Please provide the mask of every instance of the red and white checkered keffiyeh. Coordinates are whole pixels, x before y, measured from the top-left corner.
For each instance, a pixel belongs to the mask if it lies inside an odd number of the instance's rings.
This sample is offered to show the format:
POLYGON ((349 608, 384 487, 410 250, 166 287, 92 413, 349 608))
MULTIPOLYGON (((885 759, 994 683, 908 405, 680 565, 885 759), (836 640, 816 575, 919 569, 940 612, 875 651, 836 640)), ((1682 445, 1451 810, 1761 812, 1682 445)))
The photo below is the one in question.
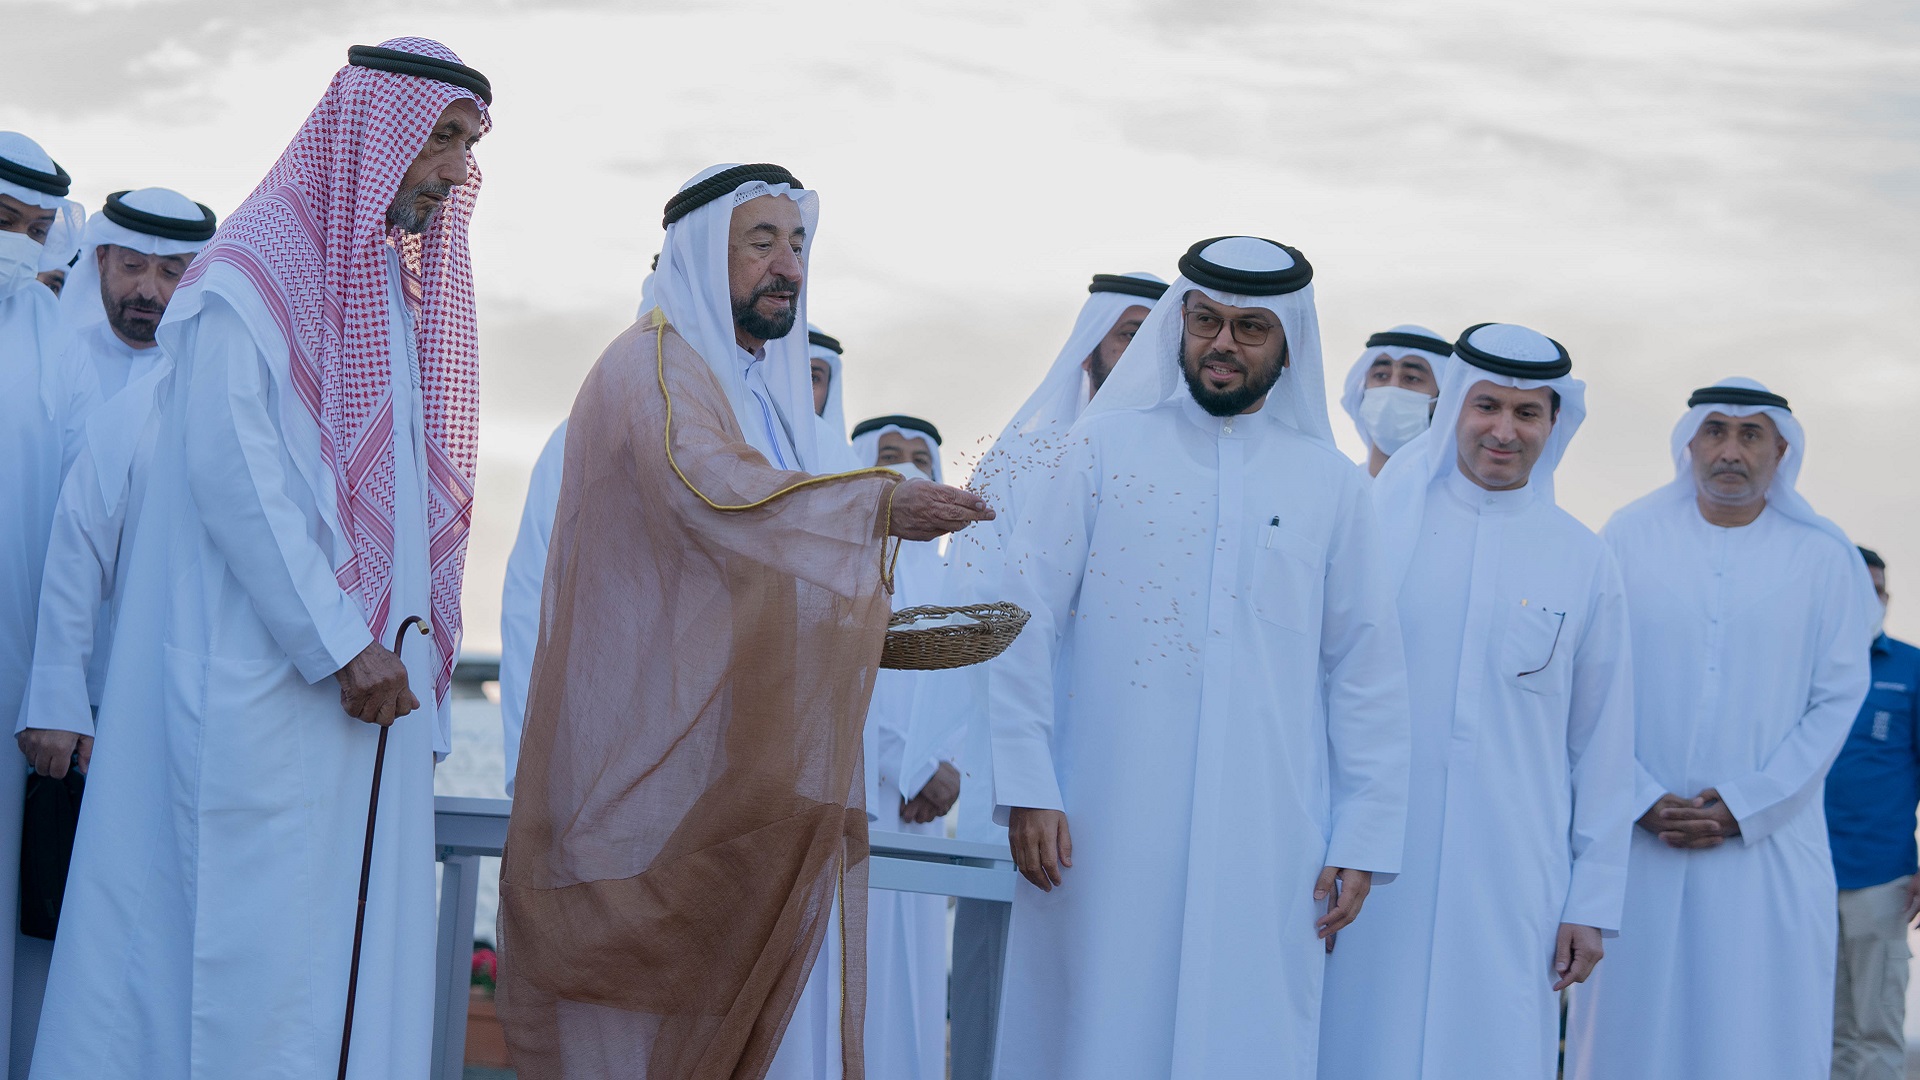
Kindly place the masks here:
MULTIPOLYGON (((482 177, 469 155, 469 180, 440 205, 424 235, 390 232, 385 217, 399 184, 446 107, 470 91, 427 78, 346 65, 337 73, 327 91, 261 184, 224 222, 182 280, 188 286, 215 264, 231 265, 254 284, 290 346, 291 385, 318 427, 321 452, 333 476, 339 522, 351 541, 352 555, 335 573, 341 588, 357 598, 376 634, 390 616, 395 534, 395 470, 387 246, 398 248, 415 325, 424 410, 432 629, 442 649, 435 691, 445 701, 461 631, 460 592, 470 528, 478 426, 478 358, 468 227, 482 177)), ((433 40, 408 37, 384 41, 383 47, 460 62, 455 53, 433 40)), ((485 131, 489 123, 487 106, 476 98, 485 131)))

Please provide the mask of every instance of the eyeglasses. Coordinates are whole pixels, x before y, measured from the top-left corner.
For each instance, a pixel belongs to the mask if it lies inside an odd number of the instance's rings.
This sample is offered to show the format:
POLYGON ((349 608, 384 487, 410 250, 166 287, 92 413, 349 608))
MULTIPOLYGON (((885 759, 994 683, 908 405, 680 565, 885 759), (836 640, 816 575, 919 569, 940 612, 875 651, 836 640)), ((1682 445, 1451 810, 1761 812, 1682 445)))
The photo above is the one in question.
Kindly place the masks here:
POLYGON ((1227 320, 1216 314, 1205 309, 1183 308, 1182 314, 1185 331, 1188 335, 1199 339, 1210 340, 1217 338, 1224 324, 1229 326, 1233 341, 1245 346, 1257 346, 1265 344, 1276 328, 1273 324, 1265 320, 1253 317, 1243 317, 1227 320))

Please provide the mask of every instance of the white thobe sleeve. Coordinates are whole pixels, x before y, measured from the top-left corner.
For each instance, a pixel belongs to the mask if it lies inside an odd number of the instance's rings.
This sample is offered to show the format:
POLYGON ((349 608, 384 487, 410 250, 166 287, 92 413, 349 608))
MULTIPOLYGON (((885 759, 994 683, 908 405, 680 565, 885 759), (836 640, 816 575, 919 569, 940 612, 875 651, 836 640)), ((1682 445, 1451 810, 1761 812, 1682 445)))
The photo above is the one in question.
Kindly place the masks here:
POLYGON ((1330 831, 1326 865, 1373 872, 1376 885, 1390 881, 1400 870, 1405 842, 1411 736, 1404 646, 1397 607, 1388 587, 1372 505, 1357 475, 1341 494, 1342 506, 1328 544, 1321 640, 1321 665, 1325 674, 1329 768, 1330 831))
POLYGON ((42 581, 31 674, 15 734, 29 728, 68 731, 91 737, 95 731, 87 682, 101 607, 111 590, 126 508, 126 488, 112 507, 105 503, 92 452, 82 449, 68 470, 54 512, 42 581))
POLYGON ((934 776, 940 764, 960 762, 969 717, 978 704, 970 682, 971 672, 962 668, 918 673, 903 754, 925 749, 916 761, 903 761, 900 777, 903 792, 910 798, 916 796, 934 776))
MULTIPOLYGON (((1808 699, 1800 718, 1768 756, 1762 768, 1713 785, 1739 825, 1741 838, 1748 845, 1758 844, 1798 814, 1810 800, 1822 797, 1826 772, 1849 734, 1871 684, 1869 620, 1861 605, 1862 589, 1852 575, 1858 572, 1853 563, 1830 558, 1821 592, 1829 601, 1821 607, 1811 658, 1813 668, 1808 699)), ((1757 663, 1806 662, 1810 658, 1782 656, 1752 658, 1757 663)))
POLYGON ((310 684, 336 673, 373 641, 359 606, 340 588, 325 552, 311 533, 307 517, 288 493, 288 484, 299 481, 282 464, 284 439, 269 403, 267 362, 239 315, 215 293, 206 295, 188 361, 181 366, 186 380, 184 441, 190 492, 208 533, 266 627, 310 684))
POLYGON ((549 438, 534 464, 516 540, 507 561, 501 607, 501 656, 499 684, 503 736, 506 794, 513 795, 519 744, 524 725, 531 670, 538 640, 545 571, 563 471, 566 423, 562 424, 549 438))
POLYGON ((1593 596, 1589 618, 1575 652, 1566 738, 1572 793, 1572 818, 1570 831, 1571 877, 1561 922, 1594 927, 1610 938, 1618 933, 1623 914, 1633 823, 1642 809, 1637 809, 1636 775, 1644 775, 1634 756, 1634 713, 1630 629, 1622 579, 1611 552, 1604 550, 1590 590, 1593 596))
POLYGON ((1029 622, 1002 656, 988 663, 988 700, 996 824, 1006 825, 1011 808, 1065 810, 1052 753, 1055 667, 1061 638, 1076 603, 1085 571, 1097 497, 1092 448, 1084 441, 1068 450, 1055 478, 1031 496, 1027 516, 1007 539, 1005 563, 1000 575, 1000 592, 1007 600, 1029 611, 1029 622))
MULTIPOLYGON (((1665 795, 1678 793, 1669 792, 1665 785, 1655 778, 1639 759, 1637 746, 1632 766, 1633 804, 1629 819, 1635 823, 1665 795)), ((1599 534, 1613 559, 1616 570, 1625 561, 1618 547, 1620 537, 1613 531, 1617 516, 1605 524, 1599 534)))

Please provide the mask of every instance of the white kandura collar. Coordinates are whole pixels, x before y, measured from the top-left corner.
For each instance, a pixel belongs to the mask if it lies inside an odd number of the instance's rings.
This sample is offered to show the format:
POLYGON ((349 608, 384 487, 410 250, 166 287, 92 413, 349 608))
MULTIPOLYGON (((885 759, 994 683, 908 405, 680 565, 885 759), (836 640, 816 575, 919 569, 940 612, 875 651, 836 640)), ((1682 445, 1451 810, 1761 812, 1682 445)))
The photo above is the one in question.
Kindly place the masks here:
POLYGON ((1224 417, 1216 416, 1205 409, 1195 400, 1190 390, 1183 385, 1179 391, 1180 410, 1187 418, 1209 434, 1216 437, 1232 439, 1248 437, 1255 431, 1257 426, 1270 422, 1272 408, 1271 394, 1259 411, 1224 417))
POLYGON ((1482 513, 1511 513, 1524 509, 1533 502, 1538 487, 1529 480, 1528 484, 1516 489, 1500 491, 1489 490, 1474 482, 1461 471, 1457 461, 1454 468, 1447 473, 1445 483, 1450 493, 1467 505, 1482 513))

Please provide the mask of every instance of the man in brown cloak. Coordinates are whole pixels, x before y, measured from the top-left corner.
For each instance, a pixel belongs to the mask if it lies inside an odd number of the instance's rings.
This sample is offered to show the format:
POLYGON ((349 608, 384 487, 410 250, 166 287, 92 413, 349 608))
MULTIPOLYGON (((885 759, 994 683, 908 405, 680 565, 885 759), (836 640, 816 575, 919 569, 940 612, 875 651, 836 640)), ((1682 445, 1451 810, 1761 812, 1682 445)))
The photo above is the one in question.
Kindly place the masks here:
POLYGON ((804 274, 817 215, 816 196, 778 165, 716 166, 693 178, 668 204, 653 308, 609 347, 586 380, 571 416, 502 877, 500 1011, 521 1078, 861 1078, 866 829, 860 740, 888 617, 889 536, 928 540, 993 515, 972 493, 882 470, 818 476, 805 335, 804 274))

